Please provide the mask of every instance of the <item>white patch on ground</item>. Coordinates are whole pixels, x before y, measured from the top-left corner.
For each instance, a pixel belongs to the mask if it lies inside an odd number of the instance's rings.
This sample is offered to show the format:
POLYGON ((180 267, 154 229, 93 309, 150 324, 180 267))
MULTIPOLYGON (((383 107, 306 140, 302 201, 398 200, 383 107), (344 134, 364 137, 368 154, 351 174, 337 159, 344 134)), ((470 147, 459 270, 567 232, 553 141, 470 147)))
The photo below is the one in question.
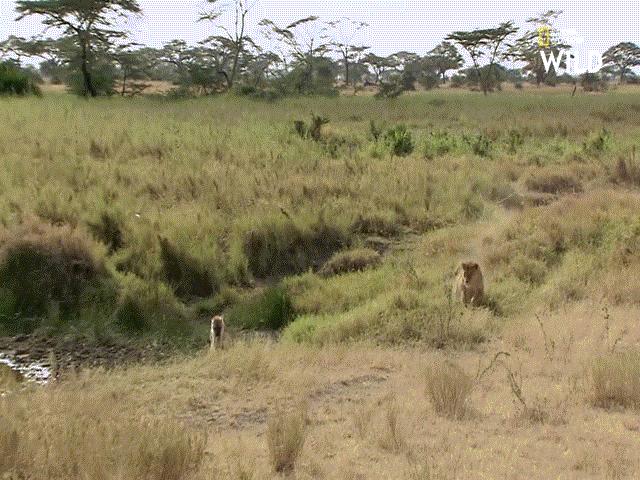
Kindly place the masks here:
POLYGON ((41 364, 42 363, 35 362, 27 364, 21 364, 17 362, 5 353, 0 352, 0 364, 6 365, 13 370, 17 371, 26 381, 30 381, 41 384, 45 384, 50 380, 52 373, 50 368, 41 364))

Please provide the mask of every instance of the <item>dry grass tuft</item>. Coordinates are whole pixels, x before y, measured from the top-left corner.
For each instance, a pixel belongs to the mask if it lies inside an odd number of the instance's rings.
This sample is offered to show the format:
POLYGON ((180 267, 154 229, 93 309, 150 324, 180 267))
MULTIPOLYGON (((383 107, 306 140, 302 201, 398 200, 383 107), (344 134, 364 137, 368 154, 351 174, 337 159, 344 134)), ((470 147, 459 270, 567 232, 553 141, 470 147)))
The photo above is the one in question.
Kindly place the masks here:
POLYGON ((592 392, 591 403, 595 406, 605 408, 621 407, 626 408, 640 409, 640 351, 627 351, 629 352, 607 354, 594 360, 591 367, 592 392))
POLYGON ((360 439, 364 439, 369 431, 371 421, 372 411, 368 408, 364 402, 360 402, 353 410, 352 414, 353 418, 353 423, 356 430, 360 439))
POLYGON ((379 433, 378 442, 381 448, 392 453, 398 453, 404 450, 407 446, 406 435, 404 430, 400 421, 400 409, 395 396, 391 395, 381 401, 382 413, 383 413, 382 422, 382 427, 379 433))
POLYGON ((449 362, 437 362, 427 370, 426 381, 426 392, 436 412, 440 415, 453 419, 463 419, 468 412, 468 402, 469 396, 473 388, 473 379, 468 375, 458 366, 449 362))
POLYGON ((616 183, 638 186, 640 185, 640 166, 635 160, 635 153, 631 158, 627 159, 623 157, 619 157, 612 175, 612 180, 616 183))
POLYGON ((300 405, 288 413, 278 406, 268 422, 267 429, 267 443, 272 466, 275 472, 282 473, 289 473, 293 471, 304 446, 307 434, 307 405, 300 405))

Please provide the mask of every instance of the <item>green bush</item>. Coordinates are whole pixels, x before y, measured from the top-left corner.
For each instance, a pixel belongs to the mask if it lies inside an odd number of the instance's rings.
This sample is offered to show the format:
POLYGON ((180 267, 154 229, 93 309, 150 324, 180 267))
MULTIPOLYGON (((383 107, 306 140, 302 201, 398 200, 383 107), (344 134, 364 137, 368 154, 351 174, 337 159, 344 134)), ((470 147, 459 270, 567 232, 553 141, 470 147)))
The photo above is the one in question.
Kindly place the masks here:
POLYGON ((434 73, 428 73, 421 75, 418 79, 418 83, 426 90, 431 90, 438 87, 440 85, 441 81, 440 77, 434 73))
POLYGON ((508 149, 510 153, 516 153, 519 147, 524 144, 524 135, 520 130, 516 129, 510 129, 508 133, 507 143, 508 145, 508 149))
POLYGON ((386 98, 391 99, 399 97, 404 91, 404 87, 402 83, 398 78, 396 80, 388 82, 380 82, 379 89, 374 96, 377 98, 386 98))
POLYGON ((385 144, 391 151, 393 155, 400 156, 406 156, 413 152, 414 148, 414 144, 411 133, 405 125, 401 124, 389 129, 386 133, 384 139, 385 144))
POLYGON ((457 138, 445 130, 443 131, 435 131, 431 132, 423 147, 423 153, 426 159, 431 159, 444 155, 454 150, 457 146, 457 138))
POLYGON ((186 333, 185 311, 170 289, 162 283, 141 279, 130 273, 122 278, 120 295, 115 313, 115 323, 124 333, 137 334, 151 330, 164 333, 170 336, 174 336, 186 333))
POLYGON ((465 139, 472 149, 473 153, 481 157, 491 157, 493 142, 489 137, 484 134, 479 134, 473 137, 466 137, 465 139))
MULTIPOLYGON (((94 88, 100 96, 109 96, 115 94, 115 89, 117 73, 111 64, 105 60, 94 65, 91 71, 91 76, 94 88)), ((66 78, 66 82, 68 90, 77 95, 84 96, 88 95, 84 80, 79 68, 74 68, 66 78)))
POLYGON ((295 315, 293 307, 287 291, 280 287, 272 287, 257 295, 240 302, 229 310, 225 315, 226 323, 236 328, 257 330, 262 329, 278 330, 288 325, 293 319, 295 315))
POLYGON ((284 92, 273 88, 262 88, 250 85, 239 85, 241 86, 234 87, 233 91, 235 95, 247 97, 258 100, 273 101, 281 98, 284 96, 284 92))
POLYGON ((28 73, 19 68, 20 67, 11 62, 0 62, 0 95, 4 94, 13 95, 23 95, 34 94, 38 95, 41 93, 39 88, 28 73))
POLYGON ((606 151, 610 148, 612 141, 612 137, 610 132, 606 128, 602 128, 599 132, 591 134, 587 140, 583 145, 584 151, 590 154, 594 155, 598 155, 606 151))
POLYGON ((308 125, 303 120, 294 120, 294 130, 302 139, 311 139, 315 141, 320 141, 322 137, 322 126, 329 123, 329 119, 318 115, 312 114, 311 119, 308 125))

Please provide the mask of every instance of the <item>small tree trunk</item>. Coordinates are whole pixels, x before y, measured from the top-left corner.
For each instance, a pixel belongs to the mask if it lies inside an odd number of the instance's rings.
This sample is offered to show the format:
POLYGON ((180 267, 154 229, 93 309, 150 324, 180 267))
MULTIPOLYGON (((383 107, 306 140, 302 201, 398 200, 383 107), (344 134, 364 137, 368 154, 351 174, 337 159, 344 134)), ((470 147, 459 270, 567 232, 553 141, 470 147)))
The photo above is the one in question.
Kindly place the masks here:
POLYGON ((345 85, 349 85, 349 79, 350 81, 349 74, 349 65, 348 56, 344 54, 343 55, 345 66, 345 85))
POLYGON ((240 51, 241 45, 236 46, 236 51, 234 55, 234 58, 232 66, 231 75, 226 75, 227 79, 228 91, 229 89, 230 91, 233 86, 235 79, 235 78, 237 71, 237 67, 239 60, 240 51))
POLYGON ((85 89, 85 96, 88 92, 92 97, 97 97, 97 92, 93 83, 91 74, 89 69, 88 60, 88 50, 87 45, 83 39, 81 42, 82 46, 81 57, 81 71, 83 78, 85 89))
POLYGON ((126 84, 127 76, 125 73, 123 76, 122 87, 121 96, 123 96, 124 98, 126 91, 126 84))

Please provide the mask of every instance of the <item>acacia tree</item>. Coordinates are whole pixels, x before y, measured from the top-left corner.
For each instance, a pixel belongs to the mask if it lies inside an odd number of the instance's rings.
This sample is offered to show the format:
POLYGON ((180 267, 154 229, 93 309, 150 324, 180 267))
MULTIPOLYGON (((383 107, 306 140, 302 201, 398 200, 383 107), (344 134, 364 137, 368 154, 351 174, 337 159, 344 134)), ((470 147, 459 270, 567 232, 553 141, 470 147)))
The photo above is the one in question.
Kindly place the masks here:
POLYGON ((341 56, 343 62, 345 75, 344 80, 345 85, 350 85, 350 67, 352 62, 357 62, 362 54, 370 48, 362 43, 358 37, 365 27, 369 26, 367 23, 353 20, 344 17, 338 20, 327 22, 326 24, 329 28, 329 44, 332 49, 341 56))
POLYGON ((603 56, 603 64, 608 68, 617 72, 619 75, 621 84, 625 82, 625 76, 633 67, 640 66, 640 47, 634 43, 630 42, 622 42, 608 49, 603 56))
POLYGON ((538 87, 547 79, 549 74, 546 69, 543 58, 551 58, 549 57, 559 58, 559 53, 561 49, 568 48, 568 45, 562 43, 559 37, 558 31, 553 25, 555 21, 563 12, 559 10, 550 10, 535 17, 528 19, 526 22, 535 27, 523 34, 514 44, 510 49, 509 56, 514 60, 524 62, 523 71, 534 75, 538 87), (540 43, 540 35, 545 34, 544 42, 540 43))
MULTIPOLYGON (((247 50, 249 46, 255 46, 255 42, 247 35, 247 18, 251 10, 256 2, 251 3, 247 0, 233 0, 233 28, 230 29, 222 25, 217 26, 223 33, 223 35, 215 35, 208 38, 204 43, 213 42, 230 51, 231 55, 229 63, 229 71, 223 70, 220 72, 225 76, 227 83, 227 89, 231 89, 233 86, 238 74, 241 57, 247 50)), ((202 13, 198 21, 206 21, 215 22, 225 13, 225 9, 224 5, 221 9, 214 8, 220 4, 220 0, 207 0, 207 2, 213 6, 214 10, 202 13)))
POLYGON ((202 46, 189 47, 184 40, 173 40, 162 47, 158 54, 160 61, 173 66, 177 75, 179 85, 186 89, 194 89, 205 95, 224 90, 227 83, 222 73, 229 60, 229 52, 221 49, 202 46))
POLYGON ((119 71, 121 83, 121 88, 120 92, 121 96, 129 95, 133 96, 140 93, 150 86, 144 80, 149 79, 151 70, 156 62, 156 51, 150 48, 132 49, 135 44, 116 47, 111 55, 119 71))
POLYGON ((42 60, 39 68, 41 74, 54 80, 54 83, 61 83, 67 72, 67 60, 74 57, 75 48, 69 38, 61 38, 57 39, 47 38, 32 39, 30 40, 20 37, 10 36, 5 41, 0 43, 0 54, 15 59, 19 64, 23 57, 35 57, 42 60))
POLYGON ((371 68, 375 76, 376 84, 380 84, 380 80, 387 71, 394 68, 394 64, 392 60, 388 57, 382 57, 372 53, 368 53, 362 60, 364 64, 371 68))
POLYGON ((436 70, 437 73, 443 84, 446 80, 446 73, 450 70, 455 70, 460 68, 463 64, 463 59, 454 44, 444 41, 429 52, 425 59, 426 64, 436 70))
POLYGON ((108 50, 116 41, 127 37, 127 33, 117 28, 117 19, 125 16, 130 13, 141 14, 141 9, 137 0, 18 0, 16 4, 16 10, 19 14, 17 21, 30 16, 35 15, 43 17, 42 23, 46 26, 45 30, 52 28, 61 29, 63 38, 72 38, 79 53, 78 58, 84 86, 84 94, 95 97, 99 94, 94 81, 92 72, 98 53, 108 50))
POLYGON ((446 40, 450 40, 462 47, 469 55, 472 60, 478 86, 485 95, 494 87, 494 66, 496 62, 507 57, 506 50, 511 46, 506 43, 509 38, 519 30, 512 21, 501 23, 498 27, 487 29, 478 29, 471 31, 457 31, 447 36, 446 40), (481 66, 482 61, 486 62, 486 65, 481 66))
POLYGON ((278 41, 285 46, 284 62, 296 65, 301 68, 302 79, 299 87, 307 88, 313 84, 314 78, 322 65, 321 60, 329 50, 329 45, 326 33, 326 26, 320 22, 318 16, 309 16, 296 21, 283 28, 279 27, 271 20, 265 19, 260 22, 261 26, 266 27, 265 36, 269 39, 278 41), (289 63, 287 57, 294 61, 289 63))

